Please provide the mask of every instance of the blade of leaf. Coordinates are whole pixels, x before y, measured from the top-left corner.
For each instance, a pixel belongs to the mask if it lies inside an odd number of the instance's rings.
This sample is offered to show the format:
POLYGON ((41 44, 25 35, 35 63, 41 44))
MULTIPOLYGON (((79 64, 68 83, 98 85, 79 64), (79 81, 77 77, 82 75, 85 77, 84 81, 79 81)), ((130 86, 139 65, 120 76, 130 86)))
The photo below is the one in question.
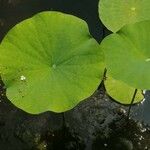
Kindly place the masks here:
POLYGON ((112 34, 104 39, 101 44, 101 48, 102 48, 105 54, 106 63, 107 69, 110 75, 115 79, 120 80, 135 88, 136 89, 140 89, 144 90, 146 89, 150 89, 150 49, 149 51, 150 45, 150 21, 143 21, 141 22, 125 26, 117 33, 112 34))
POLYGON ((119 31, 123 26, 127 24, 134 23, 146 20, 150 20, 150 1, 148 0, 100 0, 99 5, 99 15, 101 20, 104 24, 110 31, 115 32, 119 31))
POLYGON ((61 112, 71 109, 81 101, 93 94, 102 80, 104 68, 103 59, 103 53, 99 48, 99 44, 90 35, 87 24, 82 20, 74 16, 69 15, 57 12, 42 12, 20 23, 13 28, 9 32, 3 40, 0 49, 0 73, 7 89, 7 96, 14 105, 30 113, 35 114, 50 110, 50 111, 61 112))
MULTIPOLYGON (((130 104, 135 90, 136 89, 132 87, 121 81, 117 80, 116 80, 113 78, 108 74, 104 84, 105 84, 106 92, 107 90, 108 95, 114 99, 116 101, 122 104, 130 104)), ((143 93, 142 95, 142 90, 138 90, 133 103, 137 103, 142 101, 144 98, 143 93)))

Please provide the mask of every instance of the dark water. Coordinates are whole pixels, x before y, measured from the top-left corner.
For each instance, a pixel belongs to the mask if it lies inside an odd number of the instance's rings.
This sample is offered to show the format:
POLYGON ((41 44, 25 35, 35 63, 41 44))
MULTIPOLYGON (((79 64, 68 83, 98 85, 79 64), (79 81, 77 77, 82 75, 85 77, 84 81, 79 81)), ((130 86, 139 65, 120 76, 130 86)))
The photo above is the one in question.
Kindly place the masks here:
POLYGON ((99 41, 102 39, 103 34, 102 29, 102 25, 99 19, 98 18, 98 9, 97 11, 98 4, 98 0, 50 0, 0 0, 0 19, 5 23, 1 26, 0 31, 0 38, 2 39, 5 33, 14 25, 20 21, 33 15, 39 12, 49 10, 55 10, 71 14, 77 16, 81 18, 87 22, 89 26, 91 34, 99 41))
POLYGON ((134 111, 133 115, 132 116, 138 120, 144 123, 145 124, 150 125, 150 91, 147 91, 145 95, 145 101, 143 101, 140 105, 139 103, 139 107, 137 107, 134 111))

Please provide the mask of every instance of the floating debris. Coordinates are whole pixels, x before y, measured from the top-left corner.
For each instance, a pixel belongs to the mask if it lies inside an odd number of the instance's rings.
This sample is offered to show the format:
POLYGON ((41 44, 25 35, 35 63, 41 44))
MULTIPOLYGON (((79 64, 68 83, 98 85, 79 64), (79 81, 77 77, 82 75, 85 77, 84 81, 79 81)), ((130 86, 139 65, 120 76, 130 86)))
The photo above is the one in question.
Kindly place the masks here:
POLYGON ((4 25, 4 20, 0 19, 0 26, 3 27, 4 25))
POLYGON ((119 115, 126 114, 126 110, 122 108, 119 108, 116 110, 119 115))
POLYGON ((149 150, 147 146, 145 146, 144 150, 149 150))
POLYGON ((139 103, 142 104, 145 102, 145 98, 139 103))
POLYGON ((143 128, 139 130, 142 132, 142 133, 147 131, 147 129, 145 128, 143 128))
POLYGON ((144 138, 145 137, 141 136, 139 138, 140 142, 142 140, 144 140, 144 138))
POLYGON ((20 80, 23 81, 27 80, 26 79, 26 77, 22 75, 21 77, 20 75, 20 80))
POLYGON ((146 90, 143 90, 143 94, 146 94, 146 90))

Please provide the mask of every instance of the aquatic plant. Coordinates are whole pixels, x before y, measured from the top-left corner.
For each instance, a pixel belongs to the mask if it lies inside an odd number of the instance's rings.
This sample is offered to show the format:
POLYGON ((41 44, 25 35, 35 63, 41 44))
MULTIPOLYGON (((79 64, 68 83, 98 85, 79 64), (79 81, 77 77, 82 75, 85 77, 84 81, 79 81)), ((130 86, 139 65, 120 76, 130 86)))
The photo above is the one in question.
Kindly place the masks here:
POLYGON ((100 0, 99 5, 99 14, 100 18, 103 23, 110 31, 115 32, 119 31, 124 25, 130 24, 146 20, 150 20, 150 1, 148 0, 100 0))
POLYGON ((149 74, 149 69, 150 65, 148 61, 150 56, 149 48, 150 46, 148 41, 149 41, 150 30, 149 25, 150 15, 149 17, 150 9, 150 1, 148 0, 100 0, 99 5, 99 16, 101 20, 106 27, 113 32, 118 32, 113 34, 112 34, 107 37, 102 41, 101 46, 104 52, 107 71, 106 76, 107 80, 105 80, 105 85, 107 93, 115 100, 120 103, 126 104, 130 104, 133 96, 135 92, 137 97, 134 97, 132 103, 136 103, 143 99, 143 95, 141 90, 150 89, 149 74), (138 91, 135 89, 139 89, 138 91))
POLYGON ((106 27, 112 31, 118 33, 113 33, 105 38, 99 46, 98 42, 90 35, 86 22, 74 16, 58 12, 50 11, 40 13, 18 24, 10 30, 3 40, 0 46, 0 74, 7 89, 6 93, 8 98, 13 104, 27 112, 34 114, 46 111, 63 112, 68 110, 76 106, 81 101, 92 95, 103 79, 104 71, 105 67, 107 71, 105 75, 104 83, 108 94, 117 101, 124 104, 137 103, 143 99, 142 90, 150 89, 150 50, 150 23, 149 19, 150 4, 148 0, 141 1, 137 0, 124 1, 120 0, 111 0, 112 2, 105 0, 101 0, 99 4, 99 10, 100 18, 106 27))
POLYGON ((38 113, 50 110, 52 111, 59 112, 65 111, 74 107, 78 103, 93 94, 103 77, 104 64, 103 61, 104 57, 102 52, 99 48, 99 45, 94 38, 92 38, 88 30, 87 24, 82 20, 74 16, 69 15, 57 12, 42 12, 20 23, 10 30, 10 31, 3 40, 0 47, 0 70, 2 79, 7 89, 7 96, 10 101, 18 107, 30 113, 38 113))

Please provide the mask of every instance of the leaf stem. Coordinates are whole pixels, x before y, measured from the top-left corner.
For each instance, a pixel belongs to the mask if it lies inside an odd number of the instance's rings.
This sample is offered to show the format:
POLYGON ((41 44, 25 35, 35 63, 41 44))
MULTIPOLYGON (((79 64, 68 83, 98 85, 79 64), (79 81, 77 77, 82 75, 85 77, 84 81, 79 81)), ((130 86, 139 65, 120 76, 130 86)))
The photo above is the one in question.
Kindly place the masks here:
POLYGON ((107 76, 106 78, 107 69, 105 67, 103 78, 103 80, 106 80, 107 76))
POLYGON ((131 110, 133 104, 137 93, 137 89, 135 89, 131 102, 128 110, 127 117, 129 121, 129 118, 131 110))
POLYGON ((103 26, 102 29, 102 39, 106 38, 105 37, 105 26, 103 26))
POLYGON ((64 128, 66 124, 65 121, 65 114, 66 113, 62 112, 63 122, 63 128, 64 128))

